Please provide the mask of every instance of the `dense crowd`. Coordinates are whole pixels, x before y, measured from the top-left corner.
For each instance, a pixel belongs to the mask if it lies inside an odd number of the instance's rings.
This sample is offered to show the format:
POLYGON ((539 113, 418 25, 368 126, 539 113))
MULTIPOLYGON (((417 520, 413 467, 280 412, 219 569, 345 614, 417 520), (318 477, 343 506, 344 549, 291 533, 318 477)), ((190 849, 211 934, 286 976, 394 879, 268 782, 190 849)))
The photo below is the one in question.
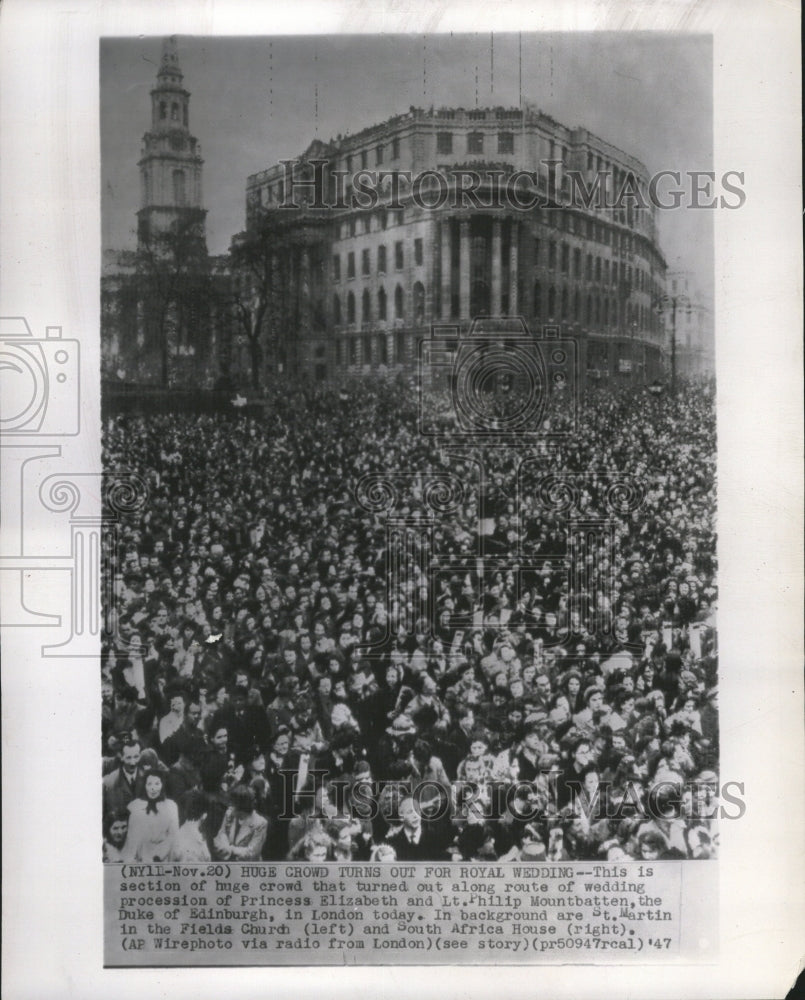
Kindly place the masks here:
MULTIPOLYGON (((681 386, 676 394, 595 390, 581 399, 575 428, 567 405, 554 399, 543 439, 517 474, 518 448, 455 449, 449 440, 419 434, 416 391, 405 379, 282 388, 261 414, 112 417, 105 430, 105 469, 138 473, 149 489, 145 511, 123 518, 105 542, 115 553, 102 672, 104 860, 313 859, 545 859, 709 858, 717 852, 718 770, 715 519, 715 416, 712 384, 681 386), (417 523, 430 516, 432 541, 408 546, 408 575, 394 575, 386 535, 389 514, 417 523), (570 575, 569 517, 608 519, 613 534, 594 536, 570 575), (359 483, 372 473, 389 477, 396 492, 393 511, 360 503, 359 483), (638 502, 613 509, 609 492, 614 472, 628 472, 638 484, 638 502), (428 481, 434 477, 460 484, 441 514, 428 507, 428 481), (572 474, 571 497, 544 489, 545 476, 572 474)), ((449 397, 432 402, 449 431, 449 397)))

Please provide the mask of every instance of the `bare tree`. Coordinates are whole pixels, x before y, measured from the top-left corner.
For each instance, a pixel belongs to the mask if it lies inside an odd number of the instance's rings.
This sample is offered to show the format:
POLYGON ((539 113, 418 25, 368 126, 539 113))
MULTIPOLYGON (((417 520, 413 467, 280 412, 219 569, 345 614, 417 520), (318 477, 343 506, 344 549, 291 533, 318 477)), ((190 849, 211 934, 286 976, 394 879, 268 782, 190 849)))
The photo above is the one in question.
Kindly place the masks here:
POLYGON ((270 357, 275 357, 286 319, 290 244, 287 221, 280 210, 261 209, 245 231, 234 237, 230 249, 230 258, 233 272, 232 293, 234 312, 239 326, 249 346, 251 367, 251 383, 254 390, 260 388, 260 374, 267 347, 270 357))
POLYGON ((161 382, 165 386, 169 385, 170 370, 169 366, 172 317, 177 332, 187 317, 199 316, 213 293, 204 230, 205 211, 201 209, 187 209, 165 229, 155 229, 141 222, 136 257, 137 272, 143 286, 142 298, 155 325, 161 360, 161 382))

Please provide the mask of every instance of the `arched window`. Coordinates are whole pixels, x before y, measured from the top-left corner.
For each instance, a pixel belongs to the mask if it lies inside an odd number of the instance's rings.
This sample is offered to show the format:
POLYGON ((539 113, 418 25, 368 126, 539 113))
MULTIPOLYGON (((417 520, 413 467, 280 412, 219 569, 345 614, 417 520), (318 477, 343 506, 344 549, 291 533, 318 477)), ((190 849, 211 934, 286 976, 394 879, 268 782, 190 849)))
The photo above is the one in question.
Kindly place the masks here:
POLYGON ((556 309, 556 290, 552 285, 548 291, 548 319, 552 321, 555 317, 556 309))
POLYGON ((187 105, 183 105, 183 114, 182 116, 183 124, 186 128, 188 125, 188 110, 187 105))
POLYGON ((175 205, 180 206, 185 205, 186 198, 185 181, 185 173, 181 170, 173 170, 173 200, 175 205))
POLYGON ((347 297, 347 323, 355 323, 355 300, 354 293, 350 291, 347 297))
POLYGON ((378 318, 384 321, 387 317, 387 298, 385 290, 382 286, 378 292, 378 318))
POLYGON ((370 294, 367 288, 363 290, 362 297, 362 322, 367 323, 371 321, 371 307, 370 294))
POLYGON ((333 300, 333 321, 334 325, 341 325, 341 304, 339 295, 334 293, 333 300))
POLYGON ((568 317, 568 291, 566 287, 563 287, 561 294, 561 318, 565 321, 568 317))
POLYGON ((177 102, 172 102, 171 107, 171 119, 175 121, 179 121, 179 106, 177 102))
POLYGON ((586 322, 590 325, 592 322, 592 313, 593 309, 592 302, 592 297, 588 294, 586 304, 586 322))
POLYGON ((394 298, 395 319, 404 319, 403 298, 403 291, 400 285, 398 284, 395 289, 394 298))
POLYGON ((542 307, 541 285, 539 281, 536 281, 534 285, 533 296, 533 314, 537 319, 541 319, 542 307))
POLYGON ((159 101, 159 116, 161 120, 165 120, 167 117, 167 106, 165 101, 159 101))
POLYGON ((604 327, 609 325, 609 299, 604 297, 603 304, 603 316, 602 318, 604 327))
POLYGON ((574 294, 574 298, 573 317, 575 321, 580 321, 581 317, 581 307, 580 294, 577 289, 574 294))
POLYGON ((424 285, 420 282, 416 282, 413 287, 413 297, 414 319, 415 325, 419 326, 423 324, 425 319, 425 292, 424 285))

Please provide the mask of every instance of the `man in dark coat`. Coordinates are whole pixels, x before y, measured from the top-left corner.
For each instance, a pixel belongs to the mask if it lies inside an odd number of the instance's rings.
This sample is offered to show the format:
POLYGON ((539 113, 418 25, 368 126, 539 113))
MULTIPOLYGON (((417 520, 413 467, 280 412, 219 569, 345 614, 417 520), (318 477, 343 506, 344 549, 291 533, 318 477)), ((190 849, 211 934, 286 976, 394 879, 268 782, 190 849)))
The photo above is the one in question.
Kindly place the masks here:
POLYGON ((412 797, 402 799, 399 808, 399 818, 402 823, 402 828, 386 839, 386 843, 394 848, 397 860, 402 861, 418 861, 446 859, 446 851, 436 828, 432 825, 423 825, 419 808, 412 797))
POLYGON ((140 765, 141 748, 139 742, 129 739, 122 744, 119 751, 120 767, 103 777, 102 782, 104 816, 126 809, 129 803, 144 794, 145 771, 140 765))

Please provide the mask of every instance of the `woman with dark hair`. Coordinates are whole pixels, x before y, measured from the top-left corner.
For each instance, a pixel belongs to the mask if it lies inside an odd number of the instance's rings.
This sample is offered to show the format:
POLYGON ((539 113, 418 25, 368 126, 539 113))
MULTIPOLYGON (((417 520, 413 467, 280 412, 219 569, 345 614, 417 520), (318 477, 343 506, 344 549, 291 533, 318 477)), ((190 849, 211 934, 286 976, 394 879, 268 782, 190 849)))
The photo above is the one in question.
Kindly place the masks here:
POLYGON ((127 835, 129 820, 129 813, 127 808, 120 808, 109 813, 105 818, 104 825, 103 858, 104 863, 120 862, 124 860, 123 851, 127 835))
POLYGON ((165 796, 164 776, 158 771, 152 771, 146 776, 144 786, 144 798, 134 799, 129 805, 129 828, 122 854, 125 861, 163 861, 173 859, 179 826, 177 804, 165 796))
POLYGON ((168 775, 169 769, 160 758, 156 751, 152 748, 147 747, 142 750, 140 761, 140 766, 146 774, 154 772, 162 775, 164 779, 168 775))
POLYGON ((564 677, 562 684, 569 703, 571 717, 585 708, 582 682, 582 678, 579 672, 572 668, 564 677))

